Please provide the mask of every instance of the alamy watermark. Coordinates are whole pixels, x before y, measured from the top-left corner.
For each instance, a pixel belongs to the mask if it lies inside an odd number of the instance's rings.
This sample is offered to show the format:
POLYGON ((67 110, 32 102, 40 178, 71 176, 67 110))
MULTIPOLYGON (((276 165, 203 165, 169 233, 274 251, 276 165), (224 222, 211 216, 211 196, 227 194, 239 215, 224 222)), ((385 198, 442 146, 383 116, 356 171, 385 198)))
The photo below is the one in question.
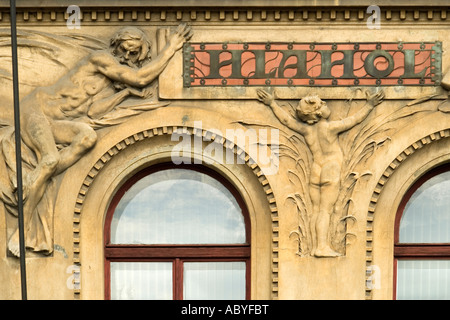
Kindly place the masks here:
POLYGON ((81 27, 81 10, 79 6, 75 5, 70 5, 67 9, 66 11, 69 15, 66 22, 66 25, 68 29, 80 29, 81 27))
POLYGON ((375 289, 380 289, 381 287, 381 272, 380 268, 376 265, 371 265, 366 268, 366 288, 370 290, 375 289))
POLYGON ((76 289, 80 289, 80 277, 81 279, 80 266, 78 265, 71 265, 67 267, 66 272, 67 273, 71 275, 67 278, 66 283, 67 288, 72 290, 76 289))
POLYGON ((279 147, 279 130, 263 128, 258 130, 252 129, 226 129, 225 134, 217 129, 209 129, 204 131, 202 125, 202 121, 194 121, 194 130, 199 134, 192 134, 187 131, 173 132, 171 136, 171 141, 178 141, 179 143, 175 145, 171 153, 171 159, 174 164, 200 164, 204 163, 211 164, 217 163, 224 164, 244 164, 248 161, 250 165, 256 163, 261 169, 265 175, 272 175, 278 173, 279 161, 278 153, 279 147))
POLYGON ((372 15, 367 19, 366 24, 369 29, 380 29, 381 27, 380 18, 381 20, 381 11, 379 6, 375 5, 370 5, 365 12, 372 15))

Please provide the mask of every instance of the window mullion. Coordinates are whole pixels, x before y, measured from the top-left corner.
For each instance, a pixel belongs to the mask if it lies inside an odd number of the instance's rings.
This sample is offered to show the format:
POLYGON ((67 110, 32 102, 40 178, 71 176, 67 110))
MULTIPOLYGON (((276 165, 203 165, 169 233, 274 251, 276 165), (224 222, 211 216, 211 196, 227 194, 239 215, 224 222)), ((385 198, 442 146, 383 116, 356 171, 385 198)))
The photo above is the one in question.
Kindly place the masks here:
POLYGON ((179 258, 175 258, 174 261, 174 267, 173 265, 174 271, 174 300, 183 300, 183 261, 179 258))

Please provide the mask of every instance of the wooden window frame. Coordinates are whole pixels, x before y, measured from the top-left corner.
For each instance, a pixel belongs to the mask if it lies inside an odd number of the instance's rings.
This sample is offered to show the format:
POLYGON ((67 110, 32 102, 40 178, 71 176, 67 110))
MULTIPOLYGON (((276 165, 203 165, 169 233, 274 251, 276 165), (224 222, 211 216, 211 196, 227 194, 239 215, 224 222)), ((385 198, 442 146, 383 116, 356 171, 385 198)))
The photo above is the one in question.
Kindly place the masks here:
POLYGON ((241 196, 234 186, 220 174, 210 168, 200 165, 193 165, 185 164, 175 165, 171 163, 165 163, 149 167, 137 173, 123 184, 115 194, 109 206, 105 220, 104 237, 105 288, 105 300, 111 300, 111 283, 110 262, 172 262, 173 282, 173 300, 183 300, 183 262, 237 262, 241 261, 246 263, 246 299, 250 299, 250 288, 251 252, 250 241, 251 237, 250 220, 248 210, 241 196), (242 211, 244 218, 246 237, 246 242, 242 244, 200 244, 164 245, 158 244, 154 245, 114 244, 111 243, 111 222, 116 208, 125 193, 136 183, 141 179, 150 174, 167 169, 184 169, 193 170, 208 175, 218 181, 230 191, 238 203, 242 211))
POLYGON ((427 172, 416 181, 406 193, 401 202, 398 208, 394 225, 395 229, 394 238, 394 271, 393 275, 394 277, 393 296, 394 300, 396 299, 397 289, 397 268, 398 260, 427 260, 450 259, 450 243, 400 243, 400 224, 406 206, 412 196, 425 182, 442 173, 450 171, 450 163, 446 163, 427 172))

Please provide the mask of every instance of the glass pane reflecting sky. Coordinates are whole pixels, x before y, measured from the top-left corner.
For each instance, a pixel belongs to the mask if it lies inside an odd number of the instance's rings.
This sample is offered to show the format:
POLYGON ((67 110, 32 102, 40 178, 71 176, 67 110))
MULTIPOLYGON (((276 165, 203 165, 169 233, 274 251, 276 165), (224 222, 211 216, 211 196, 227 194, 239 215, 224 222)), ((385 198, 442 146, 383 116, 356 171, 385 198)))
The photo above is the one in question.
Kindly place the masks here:
POLYGON ((397 293, 397 300, 450 300, 450 260, 398 260, 397 293))
POLYGON ((172 262, 111 262, 111 300, 125 299, 130 300, 156 300, 170 300, 173 298, 172 287, 172 262))
POLYGON ((400 242, 407 243, 446 243, 450 242, 450 172, 446 172, 431 178, 418 188, 409 201, 406 206, 402 217, 400 229, 400 242))
POLYGON ((183 287, 183 297, 187 300, 244 300, 246 289, 245 268, 246 266, 245 262, 184 262, 183 287))
POLYGON ((218 181, 207 175, 196 171, 185 169, 169 169, 153 173, 141 179, 129 189, 120 201, 116 209, 111 225, 111 242, 118 244, 214 244, 235 243, 245 243, 245 225, 241 209, 231 192, 218 181))

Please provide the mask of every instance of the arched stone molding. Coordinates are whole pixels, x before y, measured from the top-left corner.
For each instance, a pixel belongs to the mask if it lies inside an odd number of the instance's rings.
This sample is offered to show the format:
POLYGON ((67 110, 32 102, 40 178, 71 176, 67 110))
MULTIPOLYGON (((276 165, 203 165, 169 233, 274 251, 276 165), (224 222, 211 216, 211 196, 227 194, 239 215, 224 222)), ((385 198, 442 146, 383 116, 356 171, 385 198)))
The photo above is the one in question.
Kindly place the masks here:
POLYGON ((393 268, 394 222, 398 207, 407 190, 425 173, 435 167, 450 161, 450 128, 446 128, 430 133, 412 143, 395 157, 380 176, 371 196, 367 214, 366 225, 366 281, 365 285, 366 291, 366 300, 392 299, 394 278, 393 268))
MULTIPOLYGON (((244 200, 248 206, 255 206, 249 202, 257 202, 248 195, 258 193, 264 196, 266 211, 271 213, 268 225, 271 234, 270 259, 264 267, 260 262, 258 268, 265 268, 270 270, 270 284, 265 285, 270 292, 269 298, 276 299, 278 295, 278 209, 273 190, 269 180, 259 165, 252 160, 245 150, 215 132, 205 129, 199 129, 189 125, 162 125, 148 128, 144 130, 138 130, 117 141, 105 152, 99 156, 84 179, 76 200, 73 216, 73 264, 80 267, 75 269, 74 284, 74 299, 93 298, 100 298, 97 293, 92 293, 90 288, 85 291, 83 279, 91 267, 90 263, 86 263, 83 252, 87 242, 83 242, 86 236, 85 226, 91 223, 102 226, 97 235, 88 235, 97 239, 93 242, 99 242, 103 252, 103 219, 110 201, 118 187, 135 173, 146 167, 157 163, 170 161, 170 151, 174 146, 169 146, 172 133, 183 134, 193 137, 207 137, 208 141, 212 140, 221 144, 224 150, 230 150, 238 157, 243 160, 245 165, 238 165, 252 175, 260 186, 259 190, 247 190, 240 180, 228 166, 219 164, 210 166, 232 182, 243 195, 244 200), (109 176, 115 176, 108 181, 112 184, 107 188, 98 193, 92 190, 98 178, 103 171, 113 170, 109 176), (84 214, 87 199, 89 195, 97 199, 99 206, 98 216, 94 217, 91 212, 89 219, 84 214), (130 155, 127 170, 109 165, 112 163, 128 150, 135 149, 130 155), (161 145, 157 153, 151 153, 142 148, 161 145), (141 155, 137 156, 137 150, 141 150, 141 155)), ((256 254, 265 244, 258 243, 258 237, 253 230, 253 220, 252 223, 252 297, 261 298, 256 293, 256 288, 263 279, 256 279, 256 273, 253 264, 256 254)), ((100 250, 96 250, 94 259, 98 262, 104 259, 98 255, 100 250)), ((95 276, 103 284, 102 269, 95 276)), ((124 132, 124 130, 115 129, 114 132, 124 132)), ((202 155, 192 154, 194 159, 202 155)), ((253 215, 258 214, 253 207, 253 215)))

